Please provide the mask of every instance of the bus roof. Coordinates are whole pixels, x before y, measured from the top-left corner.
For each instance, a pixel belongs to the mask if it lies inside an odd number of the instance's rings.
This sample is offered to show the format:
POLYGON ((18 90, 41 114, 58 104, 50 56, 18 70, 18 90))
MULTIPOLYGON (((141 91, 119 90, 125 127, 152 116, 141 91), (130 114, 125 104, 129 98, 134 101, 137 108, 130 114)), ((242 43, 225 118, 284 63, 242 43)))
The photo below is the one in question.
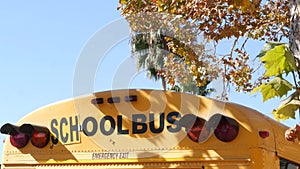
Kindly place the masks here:
POLYGON ((292 161, 298 161, 297 156, 300 152, 299 145, 286 141, 284 137, 284 133, 287 127, 250 108, 232 103, 219 101, 201 96, 156 90, 117 90, 101 92, 70 99, 46 106, 31 113, 20 120, 16 125, 31 124, 47 127, 51 133, 51 139, 49 144, 41 149, 34 147, 29 144, 22 148, 18 149, 9 144, 9 137, 6 141, 2 162, 6 165, 21 163, 51 164, 58 163, 97 163, 101 162, 110 163, 115 162, 119 163, 130 162, 169 161, 191 161, 208 159, 212 160, 221 159, 243 159, 246 164, 251 158, 248 152, 262 149, 274 152, 292 161), (220 120, 220 116, 234 119, 239 125, 237 138, 229 142, 221 142, 211 130, 201 142, 192 141, 187 135, 187 130, 181 129, 180 118, 190 114, 199 117, 214 127, 214 119, 220 120), (53 142, 58 138, 58 143, 53 142), (228 151, 233 152, 228 155, 228 151))

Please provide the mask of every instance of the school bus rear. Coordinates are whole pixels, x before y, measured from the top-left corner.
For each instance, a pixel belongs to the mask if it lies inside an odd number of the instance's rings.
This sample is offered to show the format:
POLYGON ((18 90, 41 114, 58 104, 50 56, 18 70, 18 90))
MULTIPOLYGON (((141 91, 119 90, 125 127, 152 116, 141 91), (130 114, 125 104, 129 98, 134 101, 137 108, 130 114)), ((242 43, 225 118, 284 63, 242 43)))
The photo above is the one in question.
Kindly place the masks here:
POLYGON ((117 90, 96 93, 64 101, 47 106, 30 113, 14 125, 8 124, 2 126, 1 132, 11 135, 5 141, 2 163, 2 168, 26 168, 30 169, 41 168, 196 168, 215 169, 220 168, 224 169, 265 168, 280 168, 280 155, 291 161, 297 160, 294 155, 299 154, 299 150, 294 150, 293 154, 285 152, 294 148, 296 144, 285 141, 284 136, 285 127, 270 119, 254 110, 236 104, 221 102, 203 97, 186 94, 153 90, 117 90), (281 145, 286 145, 284 149, 281 145))

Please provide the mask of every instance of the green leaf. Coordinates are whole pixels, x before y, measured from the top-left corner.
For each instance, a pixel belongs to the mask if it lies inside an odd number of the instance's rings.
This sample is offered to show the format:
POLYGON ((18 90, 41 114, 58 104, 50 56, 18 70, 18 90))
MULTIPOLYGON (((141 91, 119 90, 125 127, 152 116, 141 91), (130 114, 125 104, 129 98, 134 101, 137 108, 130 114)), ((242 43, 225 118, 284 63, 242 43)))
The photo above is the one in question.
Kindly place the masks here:
POLYGON ((285 43, 275 42, 266 42, 262 49, 258 55, 255 57, 260 57, 264 56, 267 52, 268 51, 279 45, 283 45, 285 43))
POLYGON ((295 119, 295 111, 299 109, 300 103, 300 101, 298 100, 292 100, 292 101, 276 110, 275 110, 271 113, 274 115, 275 119, 279 121, 281 120, 285 120, 289 118, 291 118, 295 119))
POLYGON ((251 93, 254 93, 260 91, 262 94, 263 98, 263 102, 264 102, 272 98, 277 97, 281 97, 286 94, 287 94, 287 92, 293 89, 293 85, 284 79, 283 79, 279 77, 276 77, 268 83, 262 85, 254 89, 251 93))
POLYGON ((292 55, 285 45, 280 45, 275 47, 271 50, 267 51, 265 55, 259 59, 263 62, 266 69, 265 76, 274 76, 282 74, 283 72, 287 73, 293 71, 297 69, 295 62, 292 55))

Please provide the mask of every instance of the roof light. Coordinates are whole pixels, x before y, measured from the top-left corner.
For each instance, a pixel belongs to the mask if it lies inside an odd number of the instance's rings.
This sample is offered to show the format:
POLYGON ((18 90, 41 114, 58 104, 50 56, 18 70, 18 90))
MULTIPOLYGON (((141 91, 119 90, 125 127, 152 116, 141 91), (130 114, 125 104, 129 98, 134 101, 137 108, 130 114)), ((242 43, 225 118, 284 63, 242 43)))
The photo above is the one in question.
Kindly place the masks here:
POLYGON ((96 99, 92 99, 91 102, 93 104, 103 104, 104 100, 103 102, 103 98, 94 98, 96 99))
POLYGON ((107 99, 108 103, 119 103, 120 101, 120 97, 111 97, 107 99))
POLYGON ((125 101, 128 102, 133 102, 137 101, 137 96, 135 95, 131 95, 129 96, 125 96, 125 101))

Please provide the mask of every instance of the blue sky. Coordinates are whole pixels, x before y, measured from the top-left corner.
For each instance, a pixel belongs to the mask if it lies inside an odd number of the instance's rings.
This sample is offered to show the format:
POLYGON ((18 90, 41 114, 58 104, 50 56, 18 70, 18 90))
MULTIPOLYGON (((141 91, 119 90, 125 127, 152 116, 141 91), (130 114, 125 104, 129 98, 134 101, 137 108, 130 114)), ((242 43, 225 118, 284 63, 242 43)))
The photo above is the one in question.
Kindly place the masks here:
MULTIPOLYGON (((86 1, 73 1, 69 0, 61 1, 56 0, 48 1, 29 0, 27 1, 0 1, 0 19, 1 23, 0 30, 0 108, 0 126, 7 122, 14 123, 27 114, 36 109, 45 105, 65 99, 69 98, 73 96, 73 77, 77 61, 81 51, 91 36, 96 32, 110 23, 121 18, 120 12, 116 9, 118 4, 118 0, 110 1, 98 1, 94 0, 86 1)), ((118 65, 119 62, 123 62, 125 58, 130 57, 130 49, 128 43, 128 39, 124 39, 111 49, 108 53, 102 67, 99 69, 95 78, 95 91, 98 91, 111 89, 111 74, 118 65)), ((260 96, 253 96, 233 92, 230 98, 231 101, 251 107, 262 112, 269 116, 272 108, 276 108, 278 101, 274 100, 263 104, 260 96)), ((151 88, 160 89, 160 83, 156 83, 146 79, 143 71, 131 82, 131 87, 144 88, 151 88)), ((253 55, 256 55, 261 48, 263 43, 252 42, 248 45, 253 48, 253 55)), ((2 140, 7 136, 0 134, 0 153, 3 146, 2 140)), ((289 125, 293 125, 298 121, 292 120, 285 123, 289 125)))

